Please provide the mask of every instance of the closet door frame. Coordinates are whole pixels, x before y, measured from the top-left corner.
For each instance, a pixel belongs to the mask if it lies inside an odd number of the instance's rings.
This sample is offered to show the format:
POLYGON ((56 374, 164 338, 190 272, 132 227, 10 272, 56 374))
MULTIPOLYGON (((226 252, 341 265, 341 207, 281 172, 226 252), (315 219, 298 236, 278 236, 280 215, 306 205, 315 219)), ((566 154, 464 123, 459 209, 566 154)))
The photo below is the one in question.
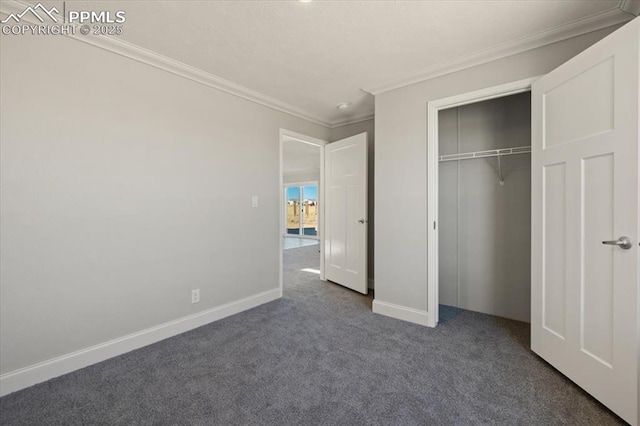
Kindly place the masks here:
POLYGON ((427 288, 427 326, 435 328, 439 320, 439 282, 438 259, 439 255, 438 226, 438 199, 439 175, 438 148, 439 144, 438 133, 438 115, 440 110, 452 108, 531 91, 531 84, 542 76, 538 76, 454 96, 427 102, 427 168, 428 172, 427 181, 427 230, 427 265, 428 269, 427 288))

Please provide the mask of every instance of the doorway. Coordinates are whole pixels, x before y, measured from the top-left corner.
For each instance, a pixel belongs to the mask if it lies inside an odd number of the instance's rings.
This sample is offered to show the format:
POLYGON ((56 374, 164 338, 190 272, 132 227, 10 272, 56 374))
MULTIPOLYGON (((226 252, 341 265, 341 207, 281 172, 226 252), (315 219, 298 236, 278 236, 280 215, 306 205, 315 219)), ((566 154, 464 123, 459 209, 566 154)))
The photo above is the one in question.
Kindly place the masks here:
POLYGON ((428 325, 436 326, 438 319, 438 295, 439 211, 438 200, 439 150, 438 117, 441 110, 482 100, 531 90, 531 350, 630 424, 638 424, 638 321, 638 253, 637 249, 638 225, 638 52, 640 22, 636 19, 585 50, 534 82, 526 81, 428 103, 428 266, 428 325))
POLYGON ((290 282, 284 274, 292 272, 291 268, 294 261, 296 274, 305 274, 325 280, 324 261, 324 189, 322 183, 324 179, 324 146, 328 143, 312 137, 281 129, 280 134, 280 209, 280 286, 281 296, 284 292, 285 281, 290 282))
MULTIPOLYGON (((456 277, 447 277, 449 284, 440 286, 440 226, 451 226, 451 216, 443 216, 443 222, 439 220, 441 202, 452 201, 441 197, 440 190, 440 163, 445 164, 450 159, 454 164, 463 161, 474 161, 468 158, 491 157, 479 160, 485 162, 484 166, 494 168, 495 184, 504 189, 506 168, 504 157, 521 149, 526 152, 526 145, 516 143, 512 145, 494 149, 484 146, 468 151, 458 151, 458 144, 454 152, 440 152, 440 115, 451 115, 460 111, 453 110, 464 106, 494 99, 530 92, 532 82, 538 78, 532 78, 427 103, 428 105, 428 221, 429 225, 427 238, 428 248, 428 314, 427 325, 434 328, 439 322, 439 305, 441 301, 440 291, 442 288, 444 299, 450 303, 460 304, 461 298, 463 307, 465 306, 466 294, 460 294, 468 288, 461 285, 459 265, 445 265, 446 272, 455 271, 456 277)), ((486 297, 482 308, 475 309, 486 312, 486 308, 497 302, 486 297)), ((456 214, 460 206, 457 199, 459 192, 457 187, 455 203, 448 202, 456 206, 456 214)), ((458 251, 460 246, 456 237, 456 262, 460 259, 458 251)), ((459 135, 457 118, 454 114, 456 128, 454 134, 459 135)), ((483 241, 482 244, 493 244, 493 241, 483 241)), ((489 270, 496 265, 490 264, 486 266, 489 270)), ((527 118, 530 127, 530 114, 527 118)))
POLYGON ((368 293, 367 268, 367 152, 368 140, 366 132, 333 142, 327 147, 327 142, 282 129, 280 135, 280 229, 281 240, 280 249, 280 287, 282 296, 284 287, 284 257, 285 238, 288 244, 293 237, 303 246, 306 239, 318 240, 319 267, 301 269, 318 271, 320 281, 330 281, 364 294, 368 293), (314 193, 313 185, 317 187, 317 201, 312 200, 303 194, 314 193), (287 225, 289 208, 292 226, 287 225), (305 204, 309 218, 300 215, 300 211, 304 215, 305 204), (314 220, 312 213, 316 213, 316 226, 312 225, 314 220))
POLYGON ((531 299, 531 98, 530 91, 442 110, 439 113, 439 227, 439 306, 449 306, 529 323, 531 299))

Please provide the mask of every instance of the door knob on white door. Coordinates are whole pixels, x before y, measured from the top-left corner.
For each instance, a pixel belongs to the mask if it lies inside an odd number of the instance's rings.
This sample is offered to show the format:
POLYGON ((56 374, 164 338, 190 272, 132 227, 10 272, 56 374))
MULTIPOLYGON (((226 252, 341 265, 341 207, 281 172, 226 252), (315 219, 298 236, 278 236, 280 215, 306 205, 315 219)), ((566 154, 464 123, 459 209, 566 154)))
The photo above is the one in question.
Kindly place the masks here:
POLYGON ((632 243, 629 237, 623 236, 617 240, 603 241, 602 244, 611 245, 616 245, 621 248, 624 249, 629 249, 632 247, 632 243))
POLYGON ((365 219, 361 219, 357 221, 362 224, 366 223, 366 220, 365 219))

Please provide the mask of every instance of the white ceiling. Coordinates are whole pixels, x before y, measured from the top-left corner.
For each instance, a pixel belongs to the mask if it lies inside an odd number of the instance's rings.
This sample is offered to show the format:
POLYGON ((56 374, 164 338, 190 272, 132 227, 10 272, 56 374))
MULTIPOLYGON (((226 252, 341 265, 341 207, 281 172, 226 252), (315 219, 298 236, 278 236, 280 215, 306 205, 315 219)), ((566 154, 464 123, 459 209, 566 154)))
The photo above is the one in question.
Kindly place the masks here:
POLYGON ((287 173, 307 171, 320 171, 320 147, 301 142, 291 138, 285 137, 283 139, 283 172, 287 173))
POLYGON ((421 80, 433 75, 527 49, 553 41, 629 20, 633 16, 620 9, 634 0, 442 1, 315 1, 308 3, 293 1, 123 1, 69 1, 78 9, 81 4, 89 10, 126 10, 127 21, 120 39, 212 74, 212 78, 228 80, 290 111, 330 126, 372 116, 374 111, 373 96, 362 89, 375 92, 421 80), (352 105, 344 111, 336 107, 339 102, 348 102, 352 105))

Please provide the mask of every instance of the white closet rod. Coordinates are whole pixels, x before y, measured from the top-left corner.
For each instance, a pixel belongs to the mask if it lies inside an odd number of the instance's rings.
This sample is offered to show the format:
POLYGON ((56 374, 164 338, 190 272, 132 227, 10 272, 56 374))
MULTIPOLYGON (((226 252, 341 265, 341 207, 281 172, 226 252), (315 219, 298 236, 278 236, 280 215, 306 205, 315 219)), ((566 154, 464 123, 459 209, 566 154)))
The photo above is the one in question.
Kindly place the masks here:
POLYGON ((497 157, 498 163, 498 172, 499 182, 501 186, 504 185, 504 178, 500 158, 503 156, 528 153, 532 152, 530 146, 525 146, 519 147, 501 149, 482 151, 464 153, 439 156, 439 162, 454 161, 482 158, 497 157))
POLYGON ((471 152, 438 156, 440 162, 464 160, 469 159, 483 158, 492 157, 499 157, 509 155, 522 154, 531 152, 531 146, 525 146, 521 147, 517 147, 482 151, 471 152))

